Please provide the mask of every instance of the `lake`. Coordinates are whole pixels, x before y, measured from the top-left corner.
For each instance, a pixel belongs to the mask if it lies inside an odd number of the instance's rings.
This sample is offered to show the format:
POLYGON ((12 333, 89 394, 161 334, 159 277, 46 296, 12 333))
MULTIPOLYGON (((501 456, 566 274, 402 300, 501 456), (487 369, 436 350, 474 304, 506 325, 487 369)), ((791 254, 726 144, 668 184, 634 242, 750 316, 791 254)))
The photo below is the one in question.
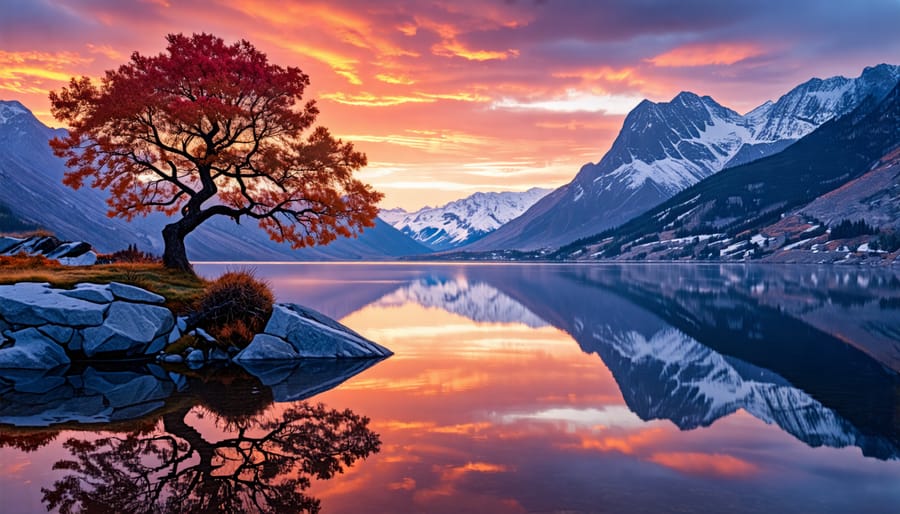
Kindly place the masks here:
MULTIPOLYGON (((328 513, 711 512, 898 512, 900 488, 900 270, 835 267, 733 265, 341 264, 255 264, 251 267, 271 284, 279 301, 301 303, 325 313, 396 353, 383 361, 315 362, 245 370, 233 367, 199 370, 140 365, 125 370, 79 367, 54 376, 0 377, 0 512, 23 513, 71 508, 88 512, 316 511, 328 513), (149 399, 137 407, 114 409, 115 395, 107 391, 140 392, 149 399)), ((242 265, 199 264, 197 272, 209 277, 242 265)))

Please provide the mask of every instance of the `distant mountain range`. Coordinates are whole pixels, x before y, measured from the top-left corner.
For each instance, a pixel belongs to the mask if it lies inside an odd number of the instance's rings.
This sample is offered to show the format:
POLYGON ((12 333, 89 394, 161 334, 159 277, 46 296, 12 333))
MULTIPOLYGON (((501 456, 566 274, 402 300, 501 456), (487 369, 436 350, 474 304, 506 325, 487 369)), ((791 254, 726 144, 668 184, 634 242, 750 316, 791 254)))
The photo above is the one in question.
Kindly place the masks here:
POLYGON ((411 213, 401 208, 382 210, 379 216, 392 226, 435 251, 449 250, 478 240, 520 215, 551 190, 548 189, 534 188, 524 192, 500 192, 476 193, 468 197, 437 207, 426 207, 411 213))
MULTIPOLYGON (((163 248, 161 229, 169 221, 161 214, 153 214, 146 218, 137 218, 131 222, 107 217, 106 192, 87 187, 74 191, 61 182, 66 169, 63 161, 53 155, 48 145, 50 139, 65 132, 60 129, 52 129, 44 125, 21 103, 14 101, 0 101, 0 197, 0 220, 7 216, 12 224, 40 225, 62 238, 89 242, 101 252, 111 252, 136 243, 141 250, 159 254, 163 248)), ((232 220, 213 218, 187 237, 186 242, 189 259, 199 260, 345 260, 386 259, 428 252, 426 248, 379 219, 374 228, 368 229, 357 239, 340 239, 328 245, 294 250, 288 245, 275 243, 253 223, 235 224, 232 220)))
POLYGON ((882 64, 864 70, 858 78, 833 77, 828 79, 812 79, 796 87, 775 102, 767 102, 743 116, 709 98, 684 91, 667 103, 641 102, 625 119, 622 129, 611 148, 597 164, 584 165, 572 182, 550 193, 517 218, 487 236, 462 248, 468 251, 509 250, 528 250, 560 246, 621 224, 668 199, 680 191, 724 169, 775 154, 812 132, 824 122, 850 113, 867 98, 882 99, 900 80, 900 66, 882 64))
MULTIPOLYGON (((375 226, 356 239, 340 239, 326 246, 296 250, 273 242, 251 222, 240 226, 229 219, 212 218, 187 238, 188 256, 195 260, 376 260, 408 257, 443 258, 509 258, 606 259, 790 259, 804 251, 803 262, 820 262, 816 252, 855 249, 897 251, 900 247, 900 119, 897 114, 900 66, 883 64, 865 69, 858 78, 809 79, 774 102, 766 102, 743 116, 708 97, 684 91, 665 103, 641 102, 626 118, 614 144, 598 163, 586 163, 570 183, 551 192, 536 188, 524 192, 480 193, 437 207, 427 207, 411 213, 401 209, 382 210, 375 226), (828 231, 845 220, 869 224, 853 230, 875 236, 834 244, 828 231)), ((65 164, 51 153, 46 141, 65 132, 42 125, 20 102, 0 102, 0 231, 14 231, 44 226, 62 238, 89 241, 102 253, 133 245, 156 254, 162 251, 161 229, 168 219, 158 214, 128 222, 106 216, 106 192, 85 187, 76 192, 62 184, 65 164)))
POLYGON ((808 224, 792 223, 800 230, 788 228, 786 217, 809 203, 807 212, 834 219, 822 207, 827 205, 839 212, 834 199, 824 204, 823 195, 836 195, 850 207, 863 201, 865 215, 846 213, 852 218, 877 220, 879 211, 882 225, 897 226, 897 220, 889 217, 898 204, 891 196, 899 190, 897 149, 900 145, 900 83, 894 81, 892 90, 885 95, 870 95, 846 116, 831 120, 780 153, 717 173, 619 227, 579 241, 562 248, 557 255, 562 258, 625 258, 636 259, 745 258, 762 257, 816 235, 824 235, 826 229, 821 220, 810 219, 808 224), (889 191, 873 191, 873 184, 889 191), (844 187, 853 180, 852 191, 844 187))

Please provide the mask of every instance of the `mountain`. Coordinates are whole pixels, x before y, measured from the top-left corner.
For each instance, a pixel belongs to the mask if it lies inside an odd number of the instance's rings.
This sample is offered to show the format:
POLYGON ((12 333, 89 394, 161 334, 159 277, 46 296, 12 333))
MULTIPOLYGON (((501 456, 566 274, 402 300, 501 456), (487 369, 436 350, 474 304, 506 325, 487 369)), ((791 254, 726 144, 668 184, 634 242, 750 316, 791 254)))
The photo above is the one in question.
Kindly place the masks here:
POLYGON ((414 212, 408 212, 400 208, 381 211, 379 216, 391 225, 410 237, 436 251, 449 250, 478 240, 520 215, 551 190, 547 189, 533 188, 525 192, 477 193, 465 198, 437 207, 426 207, 414 212))
POLYGON ((725 258, 756 258, 776 248, 759 230, 781 219, 793 210, 845 185, 869 171, 900 145, 900 83, 895 82, 893 89, 879 101, 870 96, 848 115, 828 122, 780 153, 720 172, 679 193, 669 200, 615 229, 578 241, 560 249, 557 255, 564 258, 649 258, 658 259, 718 257, 725 258))
POLYGON ((0 232, 5 232, 12 233, 32 231, 38 229, 38 225, 20 217, 20 216, 13 212, 5 204, 0 204, 0 232))
POLYGON ((827 121, 847 114, 869 96, 882 97, 900 80, 900 67, 884 64, 865 69, 858 78, 833 77, 828 79, 813 79, 798 86, 774 102, 767 102, 743 116, 707 97, 683 91, 667 103, 642 102, 626 116, 621 131, 610 149, 598 163, 583 166, 572 182, 550 193, 522 215, 491 234, 463 249, 474 251, 505 249, 528 250, 559 246, 621 224, 666 200, 678 192, 723 169, 746 163, 780 152, 827 121))
MULTIPOLYGON (((0 204, 17 217, 50 230, 63 239, 88 241, 101 252, 111 252, 136 243, 141 250, 159 254, 163 248, 161 229, 168 221, 162 214, 155 214, 129 222, 116 218, 107 218, 106 192, 87 187, 75 191, 61 183, 66 169, 63 160, 54 156, 48 145, 48 140, 65 133, 62 129, 52 129, 44 125, 21 103, 14 101, 0 101, 0 184, 0 204)), ((286 245, 275 243, 251 221, 239 226, 231 220, 215 217, 205 223, 186 239, 188 255, 192 260, 343 260, 383 259, 428 252, 427 248, 417 243, 382 221, 376 219, 376 226, 363 232, 358 239, 339 239, 329 245, 295 250, 286 245)))

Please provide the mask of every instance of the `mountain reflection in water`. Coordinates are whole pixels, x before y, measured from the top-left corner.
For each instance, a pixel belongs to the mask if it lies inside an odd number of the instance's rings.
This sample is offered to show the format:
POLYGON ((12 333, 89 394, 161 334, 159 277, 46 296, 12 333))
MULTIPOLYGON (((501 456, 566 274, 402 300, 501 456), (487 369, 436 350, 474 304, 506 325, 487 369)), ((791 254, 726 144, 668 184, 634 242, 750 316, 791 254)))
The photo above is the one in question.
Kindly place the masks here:
MULTIPOLYGON (((270 282, 280 300, 310 305, 393 350, 396 355, 382 362, 321 362, 215 370, 212 375, 147 366, 140 370, 71 369, 61 375, 0 377, 0 464, 0 496, 24 513, 50 509, 90 511, 95 489, 113 506, 118 500, 147 503, 159 490, 156 511, 202 511, 208 498, 228 497, 219 510, 265 510, 290 499, 295 508, 321 506, 324 512, 655 512, 894 512, 900 496, 900 284, 896 270, 830 267, 727 265, 489 265, 394 263, 306 264, 256 265, 257 274, 270 282), (329 463, 340 463, 345 475, 331 477, 329 463), (307 429, 317 436, 291 439, 307 429), (272 432, 274 444, 257 443, 272 432), (129 494, 115 492, 133 482, 129 494)), ((198 265, 199 272, 214 276, 230 265, 198 265)))
POLYGON ((630 410, 644 420, 668 419, 684 430, 705 426, 741 409, 767 423, 774 423, 809 446, 860 447, 865 455, 887 460, 900 458, 900 286, 896 271, 832 267, 633 265, 586 266, 520 265, 373 266, 365 268, 372 289, 337 277, 360 272, 356 266, 262 268, 278 289, 279 297, 292 297, 295 285, 302 284, 305 298, 311 289, 334 316, 343 317, 368 305, 388 307, 410 302, 463 316, 477 322, 504 323, 517 322, 532 327, 551 325, 571 335, 585 353, 597 354, 612 373, 630 410), (292 281, 281 282, 280 273, 290 274, 292 281), (375 290, 382 296, 373 301, 371 291, 375 290))

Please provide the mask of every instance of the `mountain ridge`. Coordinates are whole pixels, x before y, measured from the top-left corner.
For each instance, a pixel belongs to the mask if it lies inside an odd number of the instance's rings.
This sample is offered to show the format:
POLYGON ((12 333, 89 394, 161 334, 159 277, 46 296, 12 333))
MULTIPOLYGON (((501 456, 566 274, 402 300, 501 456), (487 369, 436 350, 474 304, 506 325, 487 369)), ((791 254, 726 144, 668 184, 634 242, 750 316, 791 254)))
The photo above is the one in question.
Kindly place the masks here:
POLYGON ((626 116, 622 129, 609 150, 598 162, 585 164, 571 182, 550 193, 517 218, 480 240, 459 249, 464 251, 531 250, 559 246, 621 224, 668 199, 679 191, 726 168, 750 162, 780 152, 826 121, 847 114, 869 95, 882 96, 900 79, 900 66, 882 64, 866 68, 858 78, 835 77, 809 80, 797 86, 774 102, 769 101, 743 115, 719 104, 710 97, 682 91, 669 102, 655 103, 645 99, 626 116))
POLYGON ((512 219, 516 218, 551 190, 535 187, 523 192, 478 192, 464 198, 435 207, 428 206, 413 212, 409 212, 403 209, 383 209, 378 216, 405 234, 435 251, 449 250, 476 241, 492 232, 512 219))
POLYGON ((758 232, 797 209, 867 173, 900 145, 900 80, 880 102, 870 96, 848 115, 827 122, 810 134, 780 153, 718 173, 679 193, 656 207, 618 227, 575 242, 560 249, 557 256, 564 258, 680 258, 727 257, 747 258, 760 256, 790 241, 772 241, 758 232))

